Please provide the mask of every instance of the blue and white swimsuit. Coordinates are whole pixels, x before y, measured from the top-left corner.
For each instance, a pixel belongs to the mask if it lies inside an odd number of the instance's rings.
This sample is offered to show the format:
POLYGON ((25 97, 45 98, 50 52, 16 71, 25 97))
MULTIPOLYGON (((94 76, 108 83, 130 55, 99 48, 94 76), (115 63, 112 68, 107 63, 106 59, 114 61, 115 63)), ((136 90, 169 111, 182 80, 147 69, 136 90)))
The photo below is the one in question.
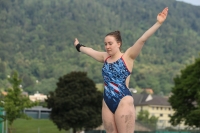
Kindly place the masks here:
POLYGON ((129 90, 126 85, 126 80, 127 78, 131 73, 128 69, 122 57, 116 61, 112 63, 108 63, 107 60, 109 57, 105 60, 105 62, 102 68, 102 74, 104 81, 104 92, 103 97, 105 102, 109 108, 112 112, 114 114, 117 108, 120 101, 123 97, 128 96, 126 95, 132 96, 131 92, 129 90))

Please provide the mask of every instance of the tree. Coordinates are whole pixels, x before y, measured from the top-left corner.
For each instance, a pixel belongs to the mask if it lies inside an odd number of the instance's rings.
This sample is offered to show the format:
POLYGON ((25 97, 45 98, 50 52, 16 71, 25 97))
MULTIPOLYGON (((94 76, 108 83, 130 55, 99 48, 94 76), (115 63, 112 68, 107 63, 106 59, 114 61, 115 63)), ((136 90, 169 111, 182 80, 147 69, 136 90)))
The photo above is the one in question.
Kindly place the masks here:
POLYGON ((38 104, 35 102, 30 101, 29 97, 22 95, 22 89, 20 88, 21 84, 21 79, 19 79, 18 74, 16 71, 10 76, 12 77, 8 77, 8 80, 11 85, 11 87, 7 89, 7 95, 2 99, 1 104, 0 106, 4 108, 3 109, 6 113, 6 115, 4 116, 1 115, 0 117, 5 121, 5 120, 9 120, 8 121, 10 127, 9 131, 11 132, 12 128, 12 125, 15 120, 19 118, 29 119, 30 117, 23 113, 23 111, 25 108, 29 108, 34 106, 38 104))
POLYGON ((200 127, 200 119, 199 121, 200 115, 200 58, 197 58, 193 64, 187 66, 185 69, 181 70, 181 73, 174 78, 174 86, 172 89, 172 94, 169 99, 169 101, 171 105, 175 112, 171 117, 170 121, 172 124, 173 125, 177 125, 183 122, 185 123, 185 125, 200 127))
POLYGON ((46 99, 47 105, 47 107, 52 109, 51 113, 50 114, 50 118, 57 126, 59 130, 68 130, 72 127, 74 133, 78 130, 82 129, 86 129, 85 130, 94 128, 102 124, 101 113, 101 107, 102 99, 103 97, 101 92, 96 89, 95 84, 92 80, 88 78, 86 72, 72 72, 70 73, 65 75, 59 78, 56 89, 54 92, 50 91, 48 98, 46 99))
POLYGON ((137 119, 144 124, 146 124, 150 126, 151 128, 153 128, 151 127, 156 128, 157 123, 158 119, 158 117, 152 116, 150 118, 150 113, 146 110, 141 110, 138 114, 137 119))

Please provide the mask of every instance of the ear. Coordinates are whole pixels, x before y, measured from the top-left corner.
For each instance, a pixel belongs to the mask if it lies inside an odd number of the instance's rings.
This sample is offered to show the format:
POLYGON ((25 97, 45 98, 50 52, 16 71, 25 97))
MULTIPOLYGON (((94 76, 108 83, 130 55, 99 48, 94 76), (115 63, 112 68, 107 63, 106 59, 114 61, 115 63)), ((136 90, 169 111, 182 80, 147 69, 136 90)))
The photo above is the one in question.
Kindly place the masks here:
POLYGON ((118 46, 119 49, 121 47, 121 43, 119 42, 117 42, 118 46))

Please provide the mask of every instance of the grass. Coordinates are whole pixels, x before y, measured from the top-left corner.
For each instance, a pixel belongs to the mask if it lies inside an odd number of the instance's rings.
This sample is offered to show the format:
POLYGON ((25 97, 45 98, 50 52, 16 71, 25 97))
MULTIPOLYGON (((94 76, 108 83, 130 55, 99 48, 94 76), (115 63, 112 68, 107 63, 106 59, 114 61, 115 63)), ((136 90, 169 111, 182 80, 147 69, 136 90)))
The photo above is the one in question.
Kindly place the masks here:
POLYGON ((29 120, 19 119, 15 121, 14 120, 13 126, 14 130, 13 133, 70 133, 69 131, 65 131, 63 130, 59 131, 56 125, 51 121, 47 119, 33 119, 29 120))
POLYGON ((104 84, 100 83, 97 83, 96 86, 97 90, 101 91, 102 93, 104 89, 104 84))

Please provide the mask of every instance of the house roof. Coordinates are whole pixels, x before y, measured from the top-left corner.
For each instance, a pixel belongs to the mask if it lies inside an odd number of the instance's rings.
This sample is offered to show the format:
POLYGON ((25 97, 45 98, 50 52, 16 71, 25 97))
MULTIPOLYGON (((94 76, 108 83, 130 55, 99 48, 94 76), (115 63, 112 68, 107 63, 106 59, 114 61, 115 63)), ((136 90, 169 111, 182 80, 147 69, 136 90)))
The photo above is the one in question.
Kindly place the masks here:
POLYGON ((1 94, 4 96, 8 95, 7 94, 7 92, 3 91, 1 91, 1 94))
POLYGON ((34 111, 32 110, 39 111, 51 111, 51 109, 40 106, 35 106, 31 108, 27 108, 25 109, 26 111, 28 110, 31 111, 29 110, 34 111))
POLYGON ((134 101, 134 105, 136 106, 143 105, 157 105, 170 106, 170 103, 168 102, 168 98, 162 96, 147 94, 133 94, 134 101))

